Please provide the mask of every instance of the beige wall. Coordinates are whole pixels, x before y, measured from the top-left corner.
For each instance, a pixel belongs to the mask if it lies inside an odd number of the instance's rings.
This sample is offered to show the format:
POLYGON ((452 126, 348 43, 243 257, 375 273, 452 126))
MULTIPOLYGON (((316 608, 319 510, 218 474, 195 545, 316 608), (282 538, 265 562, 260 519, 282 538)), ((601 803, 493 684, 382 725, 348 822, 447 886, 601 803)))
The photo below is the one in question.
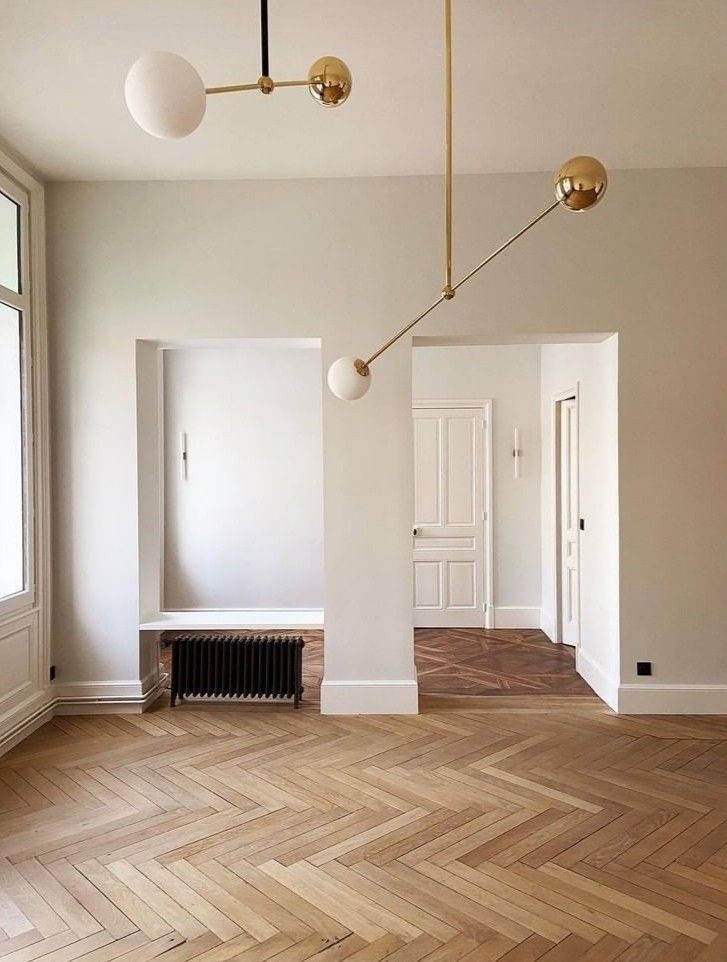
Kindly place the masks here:
POLYGON ((286 339, 259 339, 256 344, 241 341, 223 348, 172 349, 163 351, 165 479, 164 490, 164 608, 174 610, 269 609, 323 609, 323 583, 322 401, 320 348, 316 339, 292 342, 286 339), (188 451, 186 478, 180 478, 180 431, 185 433, 188 451))
MULTIPOLYGON (((54 435, 55 643, 59 672, 81 679, 132 677, 138 671, 135 422, 135 338, 251 336, 322 336, 324 364, 341 354, 364 353, 426 305, 441 284, 441 183, 439 177, 287 182, 57 184, 49 189, 50 290, 54 435)), ((654 661, 653 684, 692 683, 704 686, 727 683, 722 602, 727 576, 727 408, 723 378, 727 353, 727 170, 615 172, 606 201, 590 214, 554 213, 422 324, 419 333, 486 334, 507 341, 520 334, 592 331, 619 332, 619 375, 621 679, 633 682, 636 657, 654 661)), ((413 675, 410 622, 411 420, 411 350, 404 342, 376 363, 373 388, 364 400, 348 405, 326 395, 324 402, 324 461, 327 651, 326 674, 330 680, 407 682, 413 675)), ((550 201, 550 178, 538 174, 457 178, 455 273, 468 268, 550 201)), ((392 684, 393 700, 410 696, 392 684)))

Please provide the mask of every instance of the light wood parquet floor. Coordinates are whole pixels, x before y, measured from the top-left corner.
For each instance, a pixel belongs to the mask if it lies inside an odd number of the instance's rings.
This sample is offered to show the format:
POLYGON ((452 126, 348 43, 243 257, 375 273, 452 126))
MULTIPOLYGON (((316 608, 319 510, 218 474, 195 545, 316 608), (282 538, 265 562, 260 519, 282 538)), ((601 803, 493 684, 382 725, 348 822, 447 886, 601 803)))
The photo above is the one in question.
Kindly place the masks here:
POLYGON ((692 962, 727 961, 727 717, 616 717, 593 697, 515 696, 423 699, 423 714, 407 717, 323 717, 312 706, 295 713, 288 705, 158 705, 144 716, 59 716, 0 759, 0 954, 5 962, 145 962, 163 956, 166 962, 382 962, 692 962))

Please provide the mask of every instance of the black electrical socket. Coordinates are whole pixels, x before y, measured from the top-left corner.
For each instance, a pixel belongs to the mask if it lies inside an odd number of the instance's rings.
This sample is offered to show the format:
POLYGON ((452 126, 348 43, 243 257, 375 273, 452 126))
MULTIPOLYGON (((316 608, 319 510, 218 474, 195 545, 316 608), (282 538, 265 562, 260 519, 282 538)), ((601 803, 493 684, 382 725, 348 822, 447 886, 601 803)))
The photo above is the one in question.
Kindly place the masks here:
POLYGON ((638 676, 650 676, 652 673, 652 663, 645 661, 637 661, 636 666, 638 676))

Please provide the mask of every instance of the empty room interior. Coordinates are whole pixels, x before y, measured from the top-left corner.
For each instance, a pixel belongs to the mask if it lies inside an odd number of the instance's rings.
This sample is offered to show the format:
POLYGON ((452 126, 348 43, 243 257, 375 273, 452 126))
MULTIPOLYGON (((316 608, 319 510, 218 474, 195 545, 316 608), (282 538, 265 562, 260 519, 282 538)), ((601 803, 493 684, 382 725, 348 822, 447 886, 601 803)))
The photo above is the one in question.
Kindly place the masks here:
POLYGON ((317 9, 299 0, 0 0, 0 962, 578 962, 725 962, 727 958, 727 437, 727 5, 723 0, 551 3, 528 0, 346 0, 317 9))

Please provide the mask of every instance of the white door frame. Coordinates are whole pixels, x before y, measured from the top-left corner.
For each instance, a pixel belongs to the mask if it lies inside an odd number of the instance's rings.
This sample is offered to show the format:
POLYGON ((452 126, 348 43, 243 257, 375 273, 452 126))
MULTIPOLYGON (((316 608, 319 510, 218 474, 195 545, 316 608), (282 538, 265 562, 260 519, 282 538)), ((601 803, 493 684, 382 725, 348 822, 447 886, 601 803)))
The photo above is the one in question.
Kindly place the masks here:
POLYGON ((493 548, 493 510, 492 467, 493 460, 492 435, 492 421, 493 399, 414 399, 412 403, 412 409, 478 409, 483 411, 484 449, 484 468, 485 476, 483 484, 485 517, 482 522, 484 542, 484 549, 483 596, 485 607, 483 628, 493 628, 494 596, 493 548))
POLYGON ((560 486, 559 482, 560 468, 559 435, 560 414, 559 403, 571 399, 575 399, 578 436, 577 490, 579 526, 577 532, 578 546, 578 640, 575 649, 580 649, 581 643, 581 561, 580 538, 580 439, 581 429, 579 384, 577 380, 573 387, 553 394, 551 400, 551 442, 554 549, 553 583, 554 613, 554 630, 553 643, 562 643, 561 564, 560 558, 561 546, 560 513, 560 486))

